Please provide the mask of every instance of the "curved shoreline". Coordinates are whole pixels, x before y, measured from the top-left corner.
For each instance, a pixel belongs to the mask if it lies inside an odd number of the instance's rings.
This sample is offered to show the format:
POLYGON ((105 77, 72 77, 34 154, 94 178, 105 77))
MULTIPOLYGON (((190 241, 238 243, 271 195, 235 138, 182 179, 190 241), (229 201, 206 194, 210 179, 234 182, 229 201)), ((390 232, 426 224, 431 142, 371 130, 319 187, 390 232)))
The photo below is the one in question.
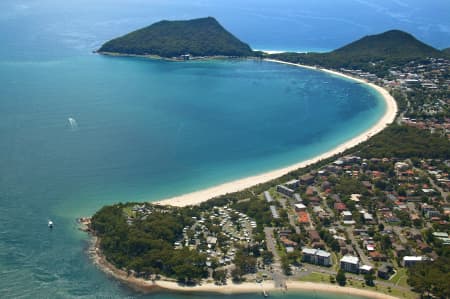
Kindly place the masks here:
POLYGON ((395 121, 398 110, 397 104, 395 100, 386 89, 362 79, 353 77, 336 71, 277 60, 269 59, 264 59, 264 61, 279 63, 294 66, 325 72, 329 74, 352 80, 369 86, 380 94, 386 103, 386 111, 376 124, 359 135, 343 143, 332 149, 313 158, 282 168, 225 183, 197 191, 156 201, 155 203, 176 206, 180 206, 197 205, 212 198, 234 192, 238 192, 256 185, 264 183, 282 176, 297 169, 306 167, 319 161, 343 152, 367 140, 372 136, 382 131, 388 125, 395 121))
MULTIPOLYGON (((172 280, 147 280, 129 275, 124 271, 117 268, 106 260, 99 247, 99 239, 94 236, 89 252, 95 264, 104 272, 134 289, 145 292, 160 291, 169 291, 185 293, 215 293, 228 295, 233 294, 244 294, 269 292, 312 292, 329 293, 380 299, 397 299, 397 297, 370 290, 359 289, 351 287, 342 287, 337 285, 295 281, 286 281, 286 289, 276 287, 272 281, 264 281, 263 283, 247 282, 236 284, 230 282, 224 286, 219 286, 207 281, 195 286, 183 286, 172 280)), ((265 61, 280 63, 325 72, 368 85, 382 96, 386 104, 386 111, 376 124, 359 135, 316 157, 286 167, 261 174, 233 181, 202 190, 158 201, 154 203, 178 206, 196 205, 217 196, 239 191, 280 177, 290 172, 307 166, 340 153, 355 146, 381 131, 395 120, 398 109, 397 104, 392 96, 383 88, 372 83, 331 70, 285 62, 276 60, 266 59, 265 61)))
POLYGON ((99 247, 99 239, 94 236, 91 240, 91 244, 89 249, 90 255, 94 263, 100 270, 134 289, 143 292, 168 291, 183 293, 212 293, 228 295, 235 294, 255 294, 266 292, 270 293, 275 292, 314 292, 340 294, 352 296, 358 296, 377 299, 399 299, 397 297, 381 293, 375 291, 359 289, 347 286, 343 287, 336 285, 307 282, 293 281, 286 281, 286 288, 279 288, 275 286, 273 281, 265 281, 261 283, 251 282, 244 282, 239 284, 235 284, 230 281, 225 285, 218 285, 208 282, 193 286, 183 286, 172 280, 147 280, 129 275, 124 271, 117 268, 106 260, 99 247))

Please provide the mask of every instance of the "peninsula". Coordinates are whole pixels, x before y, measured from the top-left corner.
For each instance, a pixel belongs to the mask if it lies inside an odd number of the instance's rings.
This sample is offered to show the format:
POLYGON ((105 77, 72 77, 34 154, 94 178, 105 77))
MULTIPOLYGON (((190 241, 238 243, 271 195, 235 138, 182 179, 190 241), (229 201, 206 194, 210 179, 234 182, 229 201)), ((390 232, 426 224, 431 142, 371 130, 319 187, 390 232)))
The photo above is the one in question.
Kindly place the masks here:
POLYGON ((363 84, 368 84, 382 95, 387 105, 386 114, 373 128, 339 147, 314 159, 287 168, 156 203, 128 203, 103 207, 88 221, 88 229, 97 238, 91 252, 95 261, 104 271, 125 282, 146 290, 157 288, 180 291, 238 293, 296 290, 312 290, 360 295, 375 298, 416 298, 423 295, 448 298, 450 273, 450 210, 449 193, 450 153, 448 101, 450 97, 449 82, 450 61, 445 58, 447 54, 422 43, 407 33, 394 30, 377 35, 366 37, 332 52, 320 54, 283 53, 264 56, 267 60, 310 68, 349 78, 363 84))
POLYGON ((221 26, 217 20, 211 17, 182 21, 161 21, 107 42, 98 50, 98 53, 105 54, 151 56, 156 56, 164 58, 187 59, 191 57, 212 57, 216 56, 237 57, 242 57, 253 56, 254 54, 250 46, 241 41, 221 26))

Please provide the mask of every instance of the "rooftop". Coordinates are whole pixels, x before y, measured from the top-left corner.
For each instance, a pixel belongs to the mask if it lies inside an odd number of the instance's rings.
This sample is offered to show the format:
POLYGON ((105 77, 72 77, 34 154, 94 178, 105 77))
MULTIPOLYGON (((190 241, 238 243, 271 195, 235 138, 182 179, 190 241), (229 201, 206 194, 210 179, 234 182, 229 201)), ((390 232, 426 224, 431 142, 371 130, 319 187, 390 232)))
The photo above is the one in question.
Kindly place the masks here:
POLYGON ((355 256, 347 255, 345 255, 345 257, 344 255, 340 261, 343 262, 353 264, 358 264, 359 262, 359 258, 355 256))

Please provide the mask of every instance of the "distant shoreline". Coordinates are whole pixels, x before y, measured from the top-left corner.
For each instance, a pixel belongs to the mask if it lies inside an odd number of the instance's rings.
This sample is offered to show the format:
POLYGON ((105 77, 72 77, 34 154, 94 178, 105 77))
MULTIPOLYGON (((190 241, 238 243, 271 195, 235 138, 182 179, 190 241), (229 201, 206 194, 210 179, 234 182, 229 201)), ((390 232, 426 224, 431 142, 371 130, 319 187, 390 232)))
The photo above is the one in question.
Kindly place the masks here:
POLYGON ((157 201, 154 203, 183 207, 181 206, 197 205, 215 197, 244 190, 253 186, 267 182, 280 177, 298 169, 306 167, 317 162, 341 153, 367 140, 374 135, 380 132, 390 124, 394 122, 398 111, 398 107, 395 100, 386 89, 366 81, 362 79, 353 77, 339 72, 327 69, 292 63, 271 59, 263 59, 265 61, 300 67, 323 72, 333 75, 352 80, 368 86, 376 91, 382 96, 386 104, 386 110, 384 114, 375 125, 360 134, 328 151, 310 159, 282 168, 225 183, 197 191, 157 201))
POLYGON ((107 260, 99 248, 99 239, 93 235, 89 249, 90 257, 100 270, 136 290, 147 293, 161 291, 170 291, 182 293, 212 293, 229 295, 234 294, 263 294, 264 291, 269 293, 278 292, 314 292, 340 294, 355 296, 359 296, 376 299, 398 299, 397 297, 369 290, 358 289, 351 287, 342 287, 337 285, 296 281, 286 281, 286 288, 280 288, 275 286, 273 281, 265 281, 261 283, 251 282, 246 282, 235 284, 230 281, 225 285, 216 285, 210 282, 204 282, 199 285, 191 286, 184 286, 179 284, 174 280, 160 279, 162 280, 146 280, 142 278, 137 278, 132 275, 128 275, 125 271, 118 269, 107 260))
MULTIPOLYGON (((144 58, 156 60, 161 60, 175 62, 183 62, 184 60, 173 57, 172 58, 149 54, 150 55, 132 54, 114 52, 94 51, 93 52, 93 53, 106 56, 119 57, 129 57, 144 58)), ((246 56, 248 57, 242 56, 227 56, 217 55, 215 56, 190 56, 190 59, 186 60, 188 61, 194 61, 224 59, 243 59, 258 58, 255 56, 246 56)))

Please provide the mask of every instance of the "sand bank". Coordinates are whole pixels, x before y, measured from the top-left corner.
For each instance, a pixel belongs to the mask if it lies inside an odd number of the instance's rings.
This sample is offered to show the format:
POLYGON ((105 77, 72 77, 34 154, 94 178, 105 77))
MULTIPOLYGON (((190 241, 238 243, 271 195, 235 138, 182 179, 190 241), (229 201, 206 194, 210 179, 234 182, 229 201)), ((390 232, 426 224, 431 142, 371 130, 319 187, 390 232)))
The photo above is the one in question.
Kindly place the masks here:
POLYGON ((229 182, 209 188, 186 194, 158 201, 158 203, 179 206, 195 205, 217 196, 239 191, 243 190, 258 184, 264 183, 282 176, 290 172, 307 166, 345 151, 367 140, 372 136, 383 130, 386 126, 394 121, 398 110, 397 103, 387 90, 374 84, 361 79, 352 77, 348 75, 335 71, 297 64, 268 59, 266 61, 279 63, 306 68, 323 72, 353 80, 360 83, 365 84, 376 90, 383 98, 386 104, 386 111, 382 118, 373 126, 361 134, 330 150, 313 158, 294 164, 290 166, 253 176, 229 182))

